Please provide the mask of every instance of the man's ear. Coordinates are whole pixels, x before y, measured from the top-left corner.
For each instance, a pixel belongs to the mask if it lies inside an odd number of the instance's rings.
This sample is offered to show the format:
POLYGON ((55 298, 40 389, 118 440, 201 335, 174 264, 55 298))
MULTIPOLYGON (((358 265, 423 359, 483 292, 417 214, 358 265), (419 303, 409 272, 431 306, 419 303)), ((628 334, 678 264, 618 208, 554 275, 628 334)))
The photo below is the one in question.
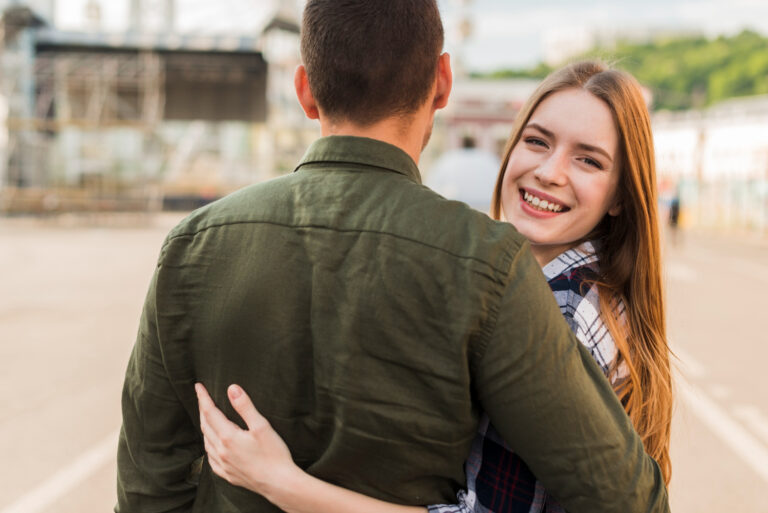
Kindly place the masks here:
POLYGON ((294 80, 295 91, 299 102, 306 115, 309 119, 319 119, 319 111, 315 100, 310 88, 305 67, 303 65, 299 65, 295 71, 294 80))
POLYGON ((452 79, 453 81, 450 59, 448 52, 441 54, 438 60, 436 89, 433 104, 435 110, 444 108, 447 104, 452 87, 452 79))

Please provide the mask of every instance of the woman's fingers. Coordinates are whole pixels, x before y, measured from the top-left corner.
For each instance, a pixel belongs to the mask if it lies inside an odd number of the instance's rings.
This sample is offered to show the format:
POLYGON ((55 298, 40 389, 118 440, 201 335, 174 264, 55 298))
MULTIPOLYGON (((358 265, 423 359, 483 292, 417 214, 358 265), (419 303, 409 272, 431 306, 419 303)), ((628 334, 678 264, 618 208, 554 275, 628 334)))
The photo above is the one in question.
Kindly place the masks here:
POLYGON ((200 417, 200 424, 209 464, 214 473, 234 485, 243 486, 258 493, 277 474, 285 475, 286 469, 292 471, 295 467, 288 448, 266 419, 257 411, 249 397, 241 387, 233 385, 228 388, 228 396, 232 405, 248 426, 248 430, 243 430, 227 419, 215 405, 205 388, 199 383, 195 387, 198 398, 200 417))
POLYGON ((232 481, 227 472, 227 467, 216 457, 209 452, 208 459, 208 463, 214 473, 220 477, 230 482, 232 481))
POLYGON ((207 455, 208 463, 214 473, 229 482, 232 482, 231 478, 228 472, 228 467, 223 461, 223 454, 227 450, 214 442, 210 435, 211 429, 202 415, 201 416, 201 426, 204 437, 204 447, 207 455))
POLYGON ((229 386, 228 391, 228 396, 233 407, 245 422, 249 430, 256 430, 265 426, 268 422, 257 410, 254 406, 250 398, 240 386, 234 384, 229 386))
POLYGON ((198 398, 201 426, 204 436, 208 437, 213 444, 217 447, 224 446, 242 431, 237 425, 228 420, 224 414, 216 407, 206 389, 202 384, 196 383, 195 388, 198 398))
POLYGON ((198 383, 195 387, 198 397, 200 412, 206 419, 211 428, 218 433, 222 433, 230 429, 235 428, 239 430, 240 428, 228 420, 224 414, 217 408, 204 386, 198 383))
POLYGON ((209 421, 211 408, 216 408, 206 389, 202 384, 195 384, 195 388, 198 399, 199 413, 201 429, 206 440, 212 442, 217 443, 218 439, 216 431, 209 421))
POLYGON ((292 459, 288 447, 266 419, 257 410, 249 397, 241 387, 232 384, 228 389, 228 397, 233 407, 248 425, 248 430, 244 430, 226 418, 214 403, 204 386, 198 383, 195 387, 198 399, 201 429, 210 468, 216 475, 237 486, 243 486, 254 492, 263 493, 267 486, 275 480, 290 473, 299 471, 292 459))

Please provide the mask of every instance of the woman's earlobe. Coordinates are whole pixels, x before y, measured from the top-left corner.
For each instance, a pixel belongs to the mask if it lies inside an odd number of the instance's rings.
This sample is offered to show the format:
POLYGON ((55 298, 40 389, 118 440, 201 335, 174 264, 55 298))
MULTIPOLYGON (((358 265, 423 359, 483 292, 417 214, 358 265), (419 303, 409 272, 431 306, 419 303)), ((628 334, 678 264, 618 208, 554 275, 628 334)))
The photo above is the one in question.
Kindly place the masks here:
POLYGON ((609 215, 614 217, 618 216, 621 212, 621 206, 620 204, 616 204, 607 211, 609 215))

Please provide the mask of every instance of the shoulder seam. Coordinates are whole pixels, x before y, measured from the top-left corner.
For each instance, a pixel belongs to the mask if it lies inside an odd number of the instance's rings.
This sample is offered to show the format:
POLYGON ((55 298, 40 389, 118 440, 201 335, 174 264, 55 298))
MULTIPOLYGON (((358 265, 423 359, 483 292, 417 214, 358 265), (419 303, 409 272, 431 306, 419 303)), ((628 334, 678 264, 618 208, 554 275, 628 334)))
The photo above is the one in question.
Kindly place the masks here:
MULTIPOLYGON (((496 300, 490 308, 489 318, 481 332, 481 336, 478 342, 479 347, 477 351, 475 362, 482 360, 489 345, 496 328, 501 304, 508 282, 498 290, 496 300)), ((530 243, 526 240, 521 244, 514 244, 518 246, 513 254, 510 247, 507 247, 504 253, 504 259, 502 263, 506 269, 505 276, 509 274, 509 270, 513 263, 519 256, 524 246, 530 243)), ((474 375, 477 369, 472 369, 474 375)), ((514 239, 512 243, 518 243, 514 239)))
POLYGON ((263 224, 283 227, 287 228, 308 229, 315 229, 333 231, 339 233, 367 233, 391 237, 409 242, 438 251, 442 252, 458 259, 474 261, 491 267, 494 271, 504 273, 512 257, 509 251, 517 242, 513 237, 511 240, 512 244, 505 249, 503 257, 500 263, 501 268, 493 262, 484 260, 473 256, 457 254, 441 247, 429 244, 419 240, 388 232, 374 230, 354 229, 342 229, 319 225, 297 225, 268 221, 254 221, 233 221, 210 224, 195 230, 169 235, 163 245, 163 249, 175 239, 194 237, 205 231, 225 226, 244 224, 263 224))

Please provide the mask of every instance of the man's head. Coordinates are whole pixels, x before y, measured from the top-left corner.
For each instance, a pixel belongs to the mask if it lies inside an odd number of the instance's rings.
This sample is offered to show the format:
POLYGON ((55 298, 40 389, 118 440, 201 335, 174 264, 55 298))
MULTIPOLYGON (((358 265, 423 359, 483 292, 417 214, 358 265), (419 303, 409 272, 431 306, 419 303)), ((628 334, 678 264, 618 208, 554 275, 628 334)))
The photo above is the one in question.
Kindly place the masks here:
POLYGON ((308 84, 317 107, 326 120, 350 122, 360 126, 368 126, 387 118, 411 114, 423 106, 433 93, 440 55, 443 44, 443 28, 436 0, 309 0, 304 11, 301 40, 301 50, 308 84))

